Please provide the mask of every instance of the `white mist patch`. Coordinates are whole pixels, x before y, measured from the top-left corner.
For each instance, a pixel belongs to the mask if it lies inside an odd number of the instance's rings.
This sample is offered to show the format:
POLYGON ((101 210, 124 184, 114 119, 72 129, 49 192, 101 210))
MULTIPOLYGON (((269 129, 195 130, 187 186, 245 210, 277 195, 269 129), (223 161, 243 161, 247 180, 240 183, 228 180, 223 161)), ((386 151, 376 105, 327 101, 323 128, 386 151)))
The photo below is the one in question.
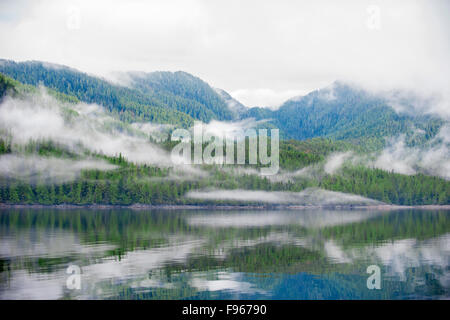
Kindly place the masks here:
POLYGON ((77 116, 67 116, 56 100, 44 94, 33 98, 24 100, 8 98, 0 105, 0 127, 11 133, 14 143, 25 144, 31 139, 49 139, 67 146, 77 153, 80 146, 90 150, 112 156, 117 156, 120 151, 127 160, 139 163, 158 164, 170 165, 170 158, 165 151, 156 146, 151 144, 145 139, 130 132, 125 132, 121 126, 122 124, 105 113, 103 108, 94 104, 89 105, 82 103, 75 105, 70 105, 71 109, 76 112, 77 116))
POLYGON ((445 125, 431 142, 429 146, 421 148, 413 147, 408 147, 405 142, 405 137, 403 136, 391 140, 387 148, 385 148, 372 164, 373 167, 408 175, 412 175, 421 172, 430 175, 439 176, 450 180, 450 149, 449 147, 450 125, 445 125))
POLYGON ((148 122, 145 123, 132 123, 131 126, 135 129, 140 131, 146 134, 157 141, 160 141, 167 140, 169 136, 169 130, 175 127, 173 125, 165 124, 159 124, 148 122))
MULTIPOLYGON (((279 182, 291 182, 298 178, 305 178, 309 179, 314 177, 315 172, 313 166, 309 166, 292 172, 289 171, 279 172, 277 174, 264 176, 264 178, 268 179, 269 181, 274 183, 279 182)), ((248 176, 252 175, 262 177, 261 173, 257 169, 249 167, 239 166, 227 167, 225 166, 218 169, 222 171, 235 176, 240 177, 245 175, 248 176)))
MULTIPOLYGON (((120 152, 123 157, 132 162, 170 168, 173 164, 169 153, 158 146, 149 142, 148 137, 155 133, 161 134, 170 129, 168 125, 148 124, 135 124, 128 126, 108 115, 102 107, 94 104, 63 105, 42 91, 40 95, 36 95, 25 99, 16 99, 7 97, 0 106, 0 129, 12 136, 12 144, 23 145, 32 140, 48 139, 65 146, 75 153, 83 154, 85 149, 110 156, 118 156, 120 152)), ((15 172, 19 166, 27 165, 30 169, 24 171, 23 176, 31 176, 41 170, 43 176, 51 177, 57 181, 67 181, 76 177, 81 169, 96 168, 102 167, 91 163, 82 163, 78 169, 72 162, 67 173, 58 171, 62 166, 56 166, 52 174, 52 165, 46 165, 49 161, 41 161, 33 158, 29 158, 18 163, 16 167, 9 166, 2 171, 15 172), (38 161, 35 166, 31 165, 34 160, 38 161)), ((194 179, 207 174, 200 169, 190 166, 177 166, 174 170, 178 180, 186 179, 194 179)))
MULTIPOLYGON (((63 105, 43 91, 40 95, 36 95, 23 99, 18 99, 7 97, 0 106, 0 129, 11 135, 13 144, 23 145, 31 140, 48 139, 67 147, 73 152, 82 154, 85 149, 110 156, 118 156, 120 152, 123 157, 132 162, 140 164, 147 164, 162 167, 172 167, 173 164, 169 153, 158 146, 148 141, 148 136, 156 132, 161 133, 169 129, 168 125, 146 124, 134 124, 129 126, 115 119, 106 113, 103 107, 93 104, 80 103, 75 105, 63 105)), ((182 166, 176 169, 187 175, 198 169, 188 168, 182 166)))
POLYGON ((235 292, 239 294, 251 294, 258 293, 262 294, 266 293, 265 291, 260 289, 256 288, 254 284, 242 280, 242 274, 238 273, 220 272, 218 275, 218 279, 213 280, 207 279, 205 275, 194 277, 190 282, 190 286, 195 288, 200 291, 228 291, 235 292))
POLYGON ((381 202, 356 195, 330 191, 316 188, 308 188, 300 192, 268 191, 257 191, 237 189, 233 190, 215 190, 193 191, 188 192, 185 197, 189 198, 207 200, 219 200, 245 202, 267 203, 278 204, 318 205, 323 205, 370 204, 381 204, 381 202))
POLYGON ((411 175, 416 173, 416 164, 419 160, 418 155, 418 150, 416 149, 407 148, 403 139, 400 139, 387 148, 383 150, 380 156, 376 159, 373 166, 387 171, 392 171, 403 174, 411 175))
POLYGON ((450 110, 449 106, 450 100, 450 92, 447 88, 438 90, 430 88, 423 90, 423 88, 409 88, 402 90, 375 91, 375 93, 385 98, 388 104, 398 113, 404 113, 412 115, 425 114, 436 115, 446 120, 450 120, 450 110))
POLYGON ((260 124, 268 121, 268 119, 260 120, 257 121, 253 118, 244 119, 239 121, 223 121, 213 120, 206 124, 202 124, 203 130, 205 134, 209 134, 215 136, 223 136, 235 134, 243 134, 247 129, 251 129, 256 127, 260 124))
POLYGON ((325 164, 324 165, 324 171, 328 174, 333 174, 337 172, 342 166, 346 160, 350 159, 352 155, 352 152, 347 152, 343 153, 336 153, 329 156, 325 164))
POLYGON ((325 88, 318 91, 318 99, 324 100, 328 102, 335 100, 336 100, 337 96, 336 98, 335 89, 336 83, 333 83, 333 84, 325 88))
POLYGON ((307 92, 303 90, 288 90, 276 91, 271 89, 265 88, 257 88, 255 89, 239 89, 232 92, 231 91, 231 95, 248 106, 255 107, 253 106, 266 107, 275 110, 279 108, 282 103, 295 96, 303 95, 307 92))
POLYGON ((75 180, 80 174, 82 170, 96 169, 99 170, 111 170, 117 168, 117 166, 110 164, 105 161, 95 159, 77 160, 73 160, 50 157, 24 156, 9 154, 0 156, 0 175, 5 177, 33 183, 42 182, 62 183, 75 180))

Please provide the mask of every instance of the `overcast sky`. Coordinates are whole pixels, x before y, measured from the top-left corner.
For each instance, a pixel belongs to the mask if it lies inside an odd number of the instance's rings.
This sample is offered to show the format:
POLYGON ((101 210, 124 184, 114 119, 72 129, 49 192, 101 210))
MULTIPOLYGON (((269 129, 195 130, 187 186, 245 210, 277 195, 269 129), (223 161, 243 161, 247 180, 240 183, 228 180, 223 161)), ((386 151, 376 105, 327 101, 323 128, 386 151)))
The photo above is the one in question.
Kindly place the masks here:
POLYGON ((63 64, 91 73, 105 75, 112 71, 140 70, 144 71, 167 70, 183 70, 198 76, 213 86, 223 88, 247 105, 275 106, 287 99, 327 85, 338 79, 347 80, 373 87, 402 87, 438 91, 448 96, 449 78, 450 1, 398 1, 357 0, 353 1, 197 0, 161 0, 140 1, 126 0, 78 1, 74 0, 42 1, 1 0, 0 5, 0 57, 15 60, 41 60, 63 64))

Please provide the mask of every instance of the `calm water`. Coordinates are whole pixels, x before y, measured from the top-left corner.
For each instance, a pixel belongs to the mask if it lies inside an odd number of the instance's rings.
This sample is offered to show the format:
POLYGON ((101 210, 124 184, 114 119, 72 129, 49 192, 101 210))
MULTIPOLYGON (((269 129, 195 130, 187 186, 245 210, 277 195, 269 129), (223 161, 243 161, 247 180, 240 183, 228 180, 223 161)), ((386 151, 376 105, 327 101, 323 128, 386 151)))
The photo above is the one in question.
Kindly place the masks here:
POLYGON ((419 299, 450 299, 450 211, 321 211, 164 211, 98 210, 34 210, 0 210, 0 299, 419 299), (368 290, 367 283, 369 265, 378 265, 381 271, 381 290, 368 290), (67 288, 78 282, 66 272, 70 265, 80 266, 80 290, 67 288))

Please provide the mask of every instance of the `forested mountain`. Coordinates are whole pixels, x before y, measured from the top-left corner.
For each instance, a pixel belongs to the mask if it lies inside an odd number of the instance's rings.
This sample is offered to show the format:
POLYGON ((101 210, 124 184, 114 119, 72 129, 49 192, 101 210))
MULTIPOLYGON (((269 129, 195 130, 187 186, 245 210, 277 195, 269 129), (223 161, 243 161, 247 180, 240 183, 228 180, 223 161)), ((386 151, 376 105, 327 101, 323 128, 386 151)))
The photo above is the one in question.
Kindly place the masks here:
POLYGON ((232 113, 225 102, 218 93, 205 82, 199 78, 193 76, 185 72, 179 71, 177 72, 153 72, 149 73, 137 72, 129 72, 125 74, 131 81, 131 86, 138 89, 144 93, 151 94, 173 108, 186 113, 197 119, 207 122, 213 119, 222 120, 232 120, 232 113))
POLYGON ((228 93, 224 90, 219 88, 215 88, 215 90, 227 104, 228 107, 232 113, 235 120, 236 119, 241 118, 243 114, 245 114, 248 110, 246 106, 245 106, 237 100, 235 99, 228 93))
POLYGON ((305 96, 293 98, 287 101, 277 110, 271 110, 267 108, 247 108, 221 89, 214 89, 202 80, 185 72, 129 72, 122 74, 129 82, 129 86, 122 86, 63 66, 34 61, 17 63, 9 60, 0 60, 0 71, 18 81, 35 86, 41 84, 58 92, 73 96, 81 101, 103 105, 126 122, 138 122, 147 121, 185 126, 192 125, 194 118, 206 122, 213 120, 232 120, 249 118, 268 119, 265 126, 280 129, 282 138, 302 140, 317 137, 324 137, 336 140, 347 140, 354 143, 370 145, 374 149, 384 147, 385 138, 405 134, 411 144, 419 144, 433 137, 445 121, 435 116, 396 112, 385 98, 375 95, 341 82, 336 82, 329 87, 314 91, 305 96), (418 129, 424 132, 420 139, 414 134, 418 129))
POLYGON ((96 103, 103 106, 126 122, 147 121, 187 126, 192 124, 195 118, 208 123, 211 119, 226 120, 232 120, 232 114, 224 100, 205 82, 184 72, 130 73, 126 75, 133 79, 133 86, 129 87, 118 85, 105 80, 64 66, 35 61, 17 63, 9 60, 0 60, 0 72, 25 84, 36 85, 41 84, 62 93, 77 97, 81 102, 96 103))
POLYGON ((326 137, 338 140, 350 140, 356 142, 366 142, 371 141, 382 145, 385 137, 396 136, 403 133, 408 136, 413 135, 415 130, 419 129, 425 132, 424 139, 429 139, 435 135, 444 121, 438 117, 427 115, 416 115, 396 112, 385 98, 371 94, 365 91, 340 82, 335 82, 332 86, 312 92, 305 96, 286 101, 278 110, 272 111, 265 108, 253 108, 248 110, 245 116, 251 116, 258 119, 271 118, 275 126, 280 128, 285 138, 289 138, 301 140, 316 137, 326 137))
MULTIPOLYGON (((73 126, 88 119, 70 108, 78 106, 78 95, 73 96, 49 88, 48 93, 56 98, 64 118, 64 128, 57 133, 63 133, 67 129, 76 135, 73 139, 77 140, 79 135, 88 134, 90 143, 94 143, 90 134, 103 138, 106 144, 116 146, 108 155, 96 151, 99 145, 93 147, 86 144, 80 149, 65 145, 67 138, 54 135, 45 139, 33 136, 28 140, 15 143, 7 122, 0 130, 0 157, 4 162, 0 179, 0 203, 53 204, 120 204, 127 205, 135 203, 156 204, 211 204, 209 200, 190 199, 185 196, 188 191, 209 188, 299 192, 307 188, 313 187, 356 194, 389 203, 406 205, 419 204, 450 204, 450 182, 443 178, 427 176, 423 174, 405 175, 363 166, 344 165, 340 173, 326 172, 323 168, 331 154, 337 152, 360 152, 359 147, 347 141, 317 138, 302 141, 290 140, 280 142, 280 176, 270 178, 260 176, 245 166, 229 171, 225 168, 210 166, 201 167, 203 174, 198 176, 192 176, 187 172, 184 177, 179 177, 173 168, 161 166, 157 164, 138 163, 123 157, 121 148, 128 148, 127 141, 135 143, 136 137, 126 140, 127 133, 119 133, 103 128, 86 133, 83 128, 92 128, 89 123, 80 130, 75 130, 73 126), (78 166, 94 160, 112 166, 105 169, 88 167, 68 180, 58 180, 58 175, 63 174, 67 169, 54 173, 54 164, 62 163, 66 166, 78 166), (9 170, 19 161, 20 173, 11 175, 9 170), (21 172, 32 169, 31 176, 22 176, 21 172), (32 170, 43 169, 37 173, 32 170)), ((29 105, 29 97, 39 93, 38 88, 24 84, 0 74, 0 93, 13 95, 17 100, 25 99, 29 105)), ((168 152, 173 148, 173 141, 160 142, 158 147, 168 152)), ((126 128, 131 126, 117 120, 116 126, 126 128)), ((150 141, 141 138, 141 147, 150 141)), ((217 201, 221 203, 239 203, 231 201, 217 201)), ((151 158, 154 154, 146 153, 145 157, 151 158)), ((15 119, 11 122, 20 121, 24 119, 15 119)), ((132 152, 142 152, 134 148, 132 152)), ((40 121, 46 121, 41 115, 40 121)), ((150 152, 157 149, 145 149, 150 152)), ((43 108, 37 104, 35 108, 43 108)), ((101 121, 104 126, 109 124, 101 121)))

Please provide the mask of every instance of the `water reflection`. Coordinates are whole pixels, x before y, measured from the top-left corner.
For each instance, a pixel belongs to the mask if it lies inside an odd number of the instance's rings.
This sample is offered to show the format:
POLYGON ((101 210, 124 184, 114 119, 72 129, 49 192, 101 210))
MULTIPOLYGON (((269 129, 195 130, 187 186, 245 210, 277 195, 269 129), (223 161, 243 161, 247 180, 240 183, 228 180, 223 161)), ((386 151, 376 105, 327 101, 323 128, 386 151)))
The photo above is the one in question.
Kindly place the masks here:
POLYGON ((301 226, 307 228, 318 228, 346 224, 365 220, 384 213, 379 211, 370 211, 366 210, 356 211, 341 210, 330 211, 306 210, 304 211, 257 211, 241 213, 218 213, 200 214, 188 217, 188 224, 198 226, 205 226, 215 228, 233 227, 238 228, 292 225, 301 226))
POLYGON ((450 252, 450 211, 371 211, 367 210, 261 211, 142 211, 120 210, 2 210, 0 214, 0 299, 117 299, 260 299, 368 299, 449 298, 450 278, 449 266, 450 252), (367 290, 366 267, 377 263, 382 269, 382 290, 367 290), (66 285, 67 278, 66 269, 71 264, 79 265, 82 270, 80 290, 69 290, 66 285))

